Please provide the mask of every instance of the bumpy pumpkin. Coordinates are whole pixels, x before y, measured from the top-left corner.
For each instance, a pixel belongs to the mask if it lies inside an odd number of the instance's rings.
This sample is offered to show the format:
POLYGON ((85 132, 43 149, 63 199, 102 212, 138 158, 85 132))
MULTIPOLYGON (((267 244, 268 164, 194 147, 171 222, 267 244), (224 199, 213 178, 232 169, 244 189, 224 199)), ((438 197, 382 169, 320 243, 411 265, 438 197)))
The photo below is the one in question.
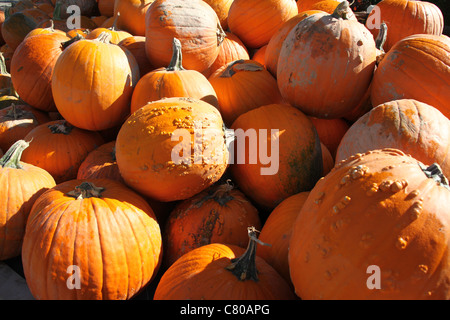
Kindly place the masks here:
POLYGON ((159 201, 166 201, 184 200, 200 192, 210 186, 221 178, 228 164, 228 151, 226 147, 223 129, 223 122, 218 110, 208 103, 197 99, 176 97, 158 100, 145 105, 130 115, 120 129, 116 141, 116 157, 120 172, 125 181, 130 187, 147 196, 159 201))
POLYGON ((0 197, 0 260, 5 260, 20 255, 27 220, 34 201, 46 190, 55 186, 55 182, 51 175, 43 169, 21 161, 21 155, 24 149, 28 148, 28 142, 19 139, 4 155, 0 152, 2 156, 0 160, 0 188, 2 191, 0 197))
POLYGON ((450 299, 450 264, 449 259, 450 219, 447 206, 441 204, 450 202, 450 191, 448 181, 442 173, 438 165, 425 165, 397 149, 382 149, 354 155, 341 162, 312 189, 293 226, 289 248, 289 261, 290 273, 297 295, 303 299, 383 299, 388 300, 446 299, 450 299))
POLYGON ((234 131, 235 139, 235 155, 234 162, 230 167, 230 171, 238 187, 249 197, 261 206, 272 209, 287 197, 300 192, 309 191, 322 175, 322 162, 320 141, 316 131, 310 119, 299 110, 289 105, 283 104, 270 104, 251 110, 238 117, 231 127, 234 131), (245 136, 250 137, 246 142, 245 136))
POLYGON ((336 118, 341 117, 354 108, 360 101, 370 84, 375 66, 377 52, 374 39, 368 30, 358 21, 346 18, 346 11, 349 6, 348 1, 340 3, 333 14, 325 14, 317 13, 302 20, 291 30, 283 43, 277 66, 277 80, 281 94, 285 100, 308 115, 320 118, 336 118))
POLYGON ((396 148, 424 163, 438 163, 446 176, 450 176, 450 160, 448 156, 450 145, 450 120, 434 107, 411 99, 403 99, 389 102, 379 105, 363 116, 351 126, 343 137, 337 150, 336 163, 358 153, 363 153, 370 150, 385 148, 396 148))
POLYGON ((154 300, 289 300, 295 298, 288 283, 279 275, 277 271, 255 253, 258 240, 254 228, 249 228, 250 241, 246 250, 238 246, 215 243, 206 245, 195 249, 187 253, 177 260, 163 275, 155 291, 154 300))
POLYGON ((133 89, 139 79, 139 70, 136 60, 129 51, 113 44, 109 43, 110 35, 103 33, 97 39, 91 40, 83 39, 70 46, 61 54, 56 63, 52 77, 52 91, 56 107, 62 116, 73 125, 83 129, 96 131, 108 129, 121 124, 130 112, 129 106, 133 89))
POLYGON ((146 51, 148 57, 151 63, 156 67, 164 67, 169 64, 173 53, 172 48, 173 37, 179 39, 182 45, 184 64, 185 68, 202 72, 208 68, 215 60, 219 51, 219 47, 222 42, 225 35, 216 13, 206 2, 199 0, 182 1, 174 0, 155 0, 147 11, 145 23, 146 51))
POLYGON ((253 226, 259 230, 261 227, 261 221, 257 210, 246 197, 242 192, 235 188, 230 182, 225 182, 214 186, 190 198, 179 203, 170 214, 166 222, 164 230, 165 247, 165 254, 164 258, 165 264, 168 267, 184 254, 198 247, 212 243, 218 243, 233 244, 244 248, 248 242, 247 228, 253 226))
POLYGON ((41 300, 86 300, 101 299, 108 300, 129 299, 138 293, 155 275, 159 267, 162 253, 161 232, 152 209, 142 197, 119 182, 108 179, 95 179, 93 180, 71 180, 60 184, 42 194, 35 203, 29 217, 24 238, 22 257, 24 273, 29 288, 34 297, 41 300))
POLYGON ((165 68, 159 68, 148 73, 139 80, 133 92, 131 102, 131 113, 132 113, 149 102, 171 97, 189 97, 205 101, 218 108, 219 106, 216 93, 211 84, 205 76, 196 70, 184 69, 183 64, 181 42, 175 38, 173 40, 173 55, 170 64, 165 68))

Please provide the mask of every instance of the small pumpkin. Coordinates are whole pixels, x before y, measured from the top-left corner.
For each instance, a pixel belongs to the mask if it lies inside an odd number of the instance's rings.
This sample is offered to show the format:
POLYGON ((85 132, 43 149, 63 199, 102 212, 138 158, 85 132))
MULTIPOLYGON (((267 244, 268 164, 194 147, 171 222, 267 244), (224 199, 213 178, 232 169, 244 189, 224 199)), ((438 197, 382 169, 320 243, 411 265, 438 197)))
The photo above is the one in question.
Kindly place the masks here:
POLYGON ((38 27, 32 30, 28 33, 24 39, 35 35, 46 34, 58 33, 62 35, 67 36, 67 33, 61 30, 55 29, 53 20, 50 20, 50 26, 48 27, 38 27))
POLYGON ((93 29, 92 31, 87 34, 85 38, 93 40, 98 38, 102 33, 107 33, 111 35, 111 39, 109 41, 113 44, 117 44, 121 42, 123 40, 132 36, 134 36, 132 34, 124 30, 119 29, 117 26, 117 22, 119 17, 120 17, 120 13, 117 13, 114 17, 112 26, 110 27, 104 27, 104 26, 93 29))
POLYGON ((183 68, 183 63, 181 42, 175 38, 173 40, 173 55, 170 64, 165 68, 159 68, 148 73, 139 80, 133 92, 131 102, 131 113, 132 113, 149 102, 171 97, 188 97, 201 100, 211 104, 215 107, 219 108, 216 92, 211 84, 205 76, 196 70, 191 70, 183 68))
POLYGON ((22 261, 24 273, 30 291, 37 300, 121 300, 130 299, 139 293, 155 276, 159 268, 162 252, 160 228, 152 209, 142 197, 119 182, 109 179, 95 179, 91 180, 72 180, 61 183, 43 193, 35 203, 29 217, 24 238, 22 253, 22 261), (70 273, 77 272, 79 283, 69 281, 70 273))
POLYGON ((0 152, 2 156, 0 159, 0 188, 2 191, 0 197, 0 261, 20 256, 26 224, 28 217, 35 200, 46 190, 55 186, 55 181, 49 173, 38 167, 21 161, 21 155, 24 149, 28 148, 28 142, 21 140, 17 140, 8 150, 4 155, 0 152))
POLYGON ((334 160, 339 145, 343 137, 349 128, 350 126, 345 120, 341 118, 329 119, 324 119, 312 117, 309 117, 317 131, 320 141, 326 146, 328 150, 331 154, 334 160))
POLYGON ((162 276, 156 288, 153 300, 290 300, 295 298, 289 285, 272 267, 255 253, 258 240, 255 229, 250 227, 248 232, 250 240, 246 250, 238 246, 215 243, 206 245, 195 249, 187 253, 177 260, 162 276))

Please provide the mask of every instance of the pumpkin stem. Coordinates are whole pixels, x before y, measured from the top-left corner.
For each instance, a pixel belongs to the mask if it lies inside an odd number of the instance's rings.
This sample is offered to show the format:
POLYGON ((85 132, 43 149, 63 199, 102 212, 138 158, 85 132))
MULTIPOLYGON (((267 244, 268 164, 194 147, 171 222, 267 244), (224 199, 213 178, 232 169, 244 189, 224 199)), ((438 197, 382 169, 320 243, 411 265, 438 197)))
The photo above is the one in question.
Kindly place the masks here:
POLYGON ((74 37, 67 41, 61 43, 63 44, 61 44, 63 49, 65 49, 73 43, 79 40, 83 39, 83 37, 79 34, 77 33, 74 37))
POLYGON ((109 32, 101 32, 99 36, 95 39, 93 39, 104 43, 110 43, 110 42, 112 38, 112 34, 109 32))
POLYGON ((348 20, 348 16, 347 16, 350 6, 348 2, 344 0, 338 4, 336 8, 332 14, 333 17, 337 19, 341 19, 348 20))
POLYGON ((177 38, 173 38, 173 52, 171 60, 169 66, 165 69, 168 71, 176 71, 185 70, 182 65, 182 56, 181 43, 177 38))
POLYGON ((445 176, 442 171, 441 167, 436 163, 433 164, 427 167, 419 162, 420 167, 427 177, 433 179, 439 185, 444 187, 449 190, 450 190, 449 181, 445 176))
POLYGON ((378 35, 376 39, 376 48, 384 52, 384 48, 383 47, 386 41, 387 33, 387 27, 386 23, 383 22, 380 27, 380 29, 378 35))
POLYGON ((192 207, 199 208, 207 201, 212 199, 213 200, 220 204, 218 205, 224 206, 230 201, 235 199, 230 193, 230 191, 234 189, 234 185, 229 178, 225 183, 215 187, 216 188, 211 188, 207 195, 200 200, 192 204, 191 209, 192 207))
POLYGON ((244 254, 240 257, 231 260, 231 264, 226 267, 226 269, 233 273, 240 281, 251 280, 256 282, 259 280, 258 276, 258 272, 256 266, 256 251, 257 243, 264 245, 270 245, 263 242, 258 239, 256 235, 257 230, 253 226, 247 228, 248 232, 249 239, 249 243, 247 248, 244 254))
POLYGON ((101 193, 104 191, 104 187, 96 187, 93 183, 89 182, 82 182, 80 185, 76 186, 74 190, 68 192, 67 195, 75 197, 78 200, 80 200, 92 197, 101 197, 101 193))
POLYGON ((53 20, 60 21, 64 20, 62 19, 61 18, 61 7, 62 3, 61 1, 57 1, 55 4, 55 5, 52 18, 51 21, 53 24, 53 20))
POLYGON ((7 72, 6 64, 4 56, 2 52, 0 52, 0 73, 1 75, 5 75, 9 76, 10 75, 8 71, 7 72))
POLYGON ((20 163, 20 159, 23 151, 29 146, 29 142, 27 142, 23 140, 18 140, 13 144, 3 156, 0 160, 0 165, 1 167, 5 167, 17 169, 22 169, 23 167, 20 163))
POLYGON ((221 25, 219 21, 217 23, 217 28, 216 32, 217 38, 217 46, 220 46, 224 40, 226 36, 226 34, 221 25))
POLYGON ((24 113, 22 109, 17 110, 17 108, 15 104, 13 102, 11 105, 11 109, 7 112, 5 116, 10 119, 16 120, 24 114, 22 113, 24 113))
POLYGON ((52 134, 62 134, 69 135, 73 128, 73 126, 64 121, 61 122, 49 125, 48 126, 52 134))
POLYGON ((118 18, 120 17, 120 12, 117 12, 116 16, 114 18, 112 26, 109 29, 112 31, 116 31, 118 30, 117 27, 118 18))

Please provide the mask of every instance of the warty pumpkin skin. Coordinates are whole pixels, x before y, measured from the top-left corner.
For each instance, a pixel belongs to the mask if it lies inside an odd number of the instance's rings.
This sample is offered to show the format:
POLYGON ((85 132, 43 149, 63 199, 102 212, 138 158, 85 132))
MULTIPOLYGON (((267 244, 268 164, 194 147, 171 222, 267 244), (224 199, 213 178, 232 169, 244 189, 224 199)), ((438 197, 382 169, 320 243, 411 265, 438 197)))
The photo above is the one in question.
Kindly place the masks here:
POLYGON ((289 284, 266 262, 255 254, 257 244, 256 231, 249 231, 252 237, 246 250, 239 246, 216 243, 206 245, 192 250, 181 257, 163 274, 159 282, 154 295, 154 300, 291 300, 295 298, 289 284))
POLYGON ((189 98, 172 97, 154 101, 140 108, 131 115, 120 128, 116 141, 116 157, 120 172, 125 181, 130 187, 147 196, 156 200, 165 202, 186 199, 202 191, 220 179, 228 166, 228 150, 225 142, 222 119, 218 110, 210 104, 200 100, 189 98))
POLYGON ((94 40, 83 39, 66 48, 57 60, 52 77, 52 91, 56 107, 62 116, 69 122, 79 128, 95 131, 105 130, 121 124, 130 112, 130 102, 133 89, 139 79, 139 70, 136 60, 128 50, 107 42, 111 35, 103 34, 94 40))
POLYGON ((343 116, 354 108, 360 101, 370 84, 375 66, 377 52, 374 39, 368 30, 358 21, 346 18, 346 11, 349 5, 347 1, 342 1, 332 15, 318 13, 305 18, 292 29, 284 41, 279 56, 277 67, 277 80, 279 89, 284 99, 292 105, 302 110, 305 114, 319 118, 337 118, 343 116))
POLYGON ((146 50, 147 56, 152 64, 156 67, 165 67, 169 64, 173 54, 172 49, 172 44, 173 38, 179 39, 181 43, 184 63, 183 64, 186 69, 192 69, 201 72, 205 71, 215 60, 219 51, 219 47, 222 42, 225 35, 216 13, 206 2, 198 0, 183 1, 173 0, 155 0, 147 11, 145 23, 146 50))
POLYGON ((167 219, 164 230, 165 247, 164 259, 166 268, 168 267, 184 254, 198 247, 212 243, 220 243, 233 244, 242 247, 246 247, 248 240, 248 235, 247 228, 252 225, 260 231, 261 225, 261 221, 257 210, 242 192, 237 189, 229 182, 224 182, 213 186, 188 199, 178 203, 167 219))
POLYGON ((356 153, 361 153, 371 150, 385 148, 396 148, 424 163, 435 163, 439 164, 445 176, 450 176, 450 160, 448 156, 450 149, 450 120, 434 107, 411 99, 401 99, 392 101, 379 105, 357 120, 347 131, 343 137, 337 150, 336 162, 343 160, 356 153))
POLYGON ((174 37, 173 42, 173 55, 170 64, 165 68, 159 68, 150 72, 142 77, 137 83, 132 95, 131 104, 131 113, 132 113, 149 102, 171 97, 188 97, 201 100, 211 104, 215 107, 219 108, 216 92, 206 77, 198 71, 186 69, 183 66, 182 50, 180 41, 174 37))
POLYGON ((60 184, 42 194, 32 208, 27 225, 22 252, 23 268, 28 287, 35 298, 41 300, 121 300, 130 299, 152 280, 159 267, 162 253, 161 234, 159 226, 152 209, 142 197, 121 183, 108 179, 95 179, 91 180, 71 180, 60 184), (79 275, 79 287, 71 288, 67 284, 76 285, 71 275, 79 275))
POLYGON ((448 118, 450 118, 450 108, 449 104, 450 98, 450 38, 448 37, 433 35, 411 35, 399 41, 386 53, 376 69, 371 86, 371 101, 373 106, 395 100, 404 99, 413 99, 430 105, 436 108, 440 111, 448 118))
POLYGON ((23 140, 19 140, 4 154, 0 151, 1 158, 0 161, 0 190, 2 190, 0 197, 0 260, 4 260, 15 257, 20 255, 27 220, 34 201, 46 190, 55 186, 55 182, 51 175, 43 169, 21 161, 21 155, 23 150, 28 146, 28 142, 23 140))
POLYGON ((103 139, 98 132, 84 130, 73 126, 65 120, 55 120, 37 126, 28 133, 23 139, 30 142, 30 146, 23 152, 22 157, 23 161, 35 165, 44 169, 52 175, 57 183, 59 183, 76 178, 79 166, 88 154, 97 147, 103 144, 103 139))
POLYGON ((444 19, 441 10, 433 3, 429 1, 401 0, 384 0, 377 3, 375 8, 371 11, 365 25, 376 39, 380 27, 375 25, 376 19, 374 15, 379 14, 381 18, 382 22, 386 23, 388 31, 385 47, 386 53, 400 40, 408 36, 416 34, 424 34, 441 35, 444 27, 444 19))
POLYGON ((75 41, 67 42, 71 39, 65 35, 56 33, 40 34, 27 38, 18 46, 13 55, 10 69, 12 81, 14 87, 21 99, 30 105, 42 111, 55 111, 56 109, 53 98, 51 84, 53 71, 59 57, 68 45, 75 41))
POLYGON ((448 211, 450 192, 448 181, 437 166, 424 165, 397 149, 382 149, 354 155, 338 163, 335 168, 312 189, 294 224, 289 247, 289 259, 290 273, 297 295, 305 300, 314 299, 412 300, 429 299, 450 299, 450 250, 448 245, 450 237, 450 218, 448 211))

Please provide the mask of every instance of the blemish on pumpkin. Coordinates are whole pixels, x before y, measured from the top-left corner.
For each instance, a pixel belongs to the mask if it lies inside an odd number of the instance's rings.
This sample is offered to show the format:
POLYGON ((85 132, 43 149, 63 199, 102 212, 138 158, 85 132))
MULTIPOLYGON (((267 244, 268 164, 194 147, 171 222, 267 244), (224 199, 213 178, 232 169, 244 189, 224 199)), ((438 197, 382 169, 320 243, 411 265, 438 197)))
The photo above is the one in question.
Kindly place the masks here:
POLYGON ((396 242, 396 247, 401 250, 407 249, 406 248, 408 244, 408 239, 406 236, 405 238, 399 237, 396 242))

